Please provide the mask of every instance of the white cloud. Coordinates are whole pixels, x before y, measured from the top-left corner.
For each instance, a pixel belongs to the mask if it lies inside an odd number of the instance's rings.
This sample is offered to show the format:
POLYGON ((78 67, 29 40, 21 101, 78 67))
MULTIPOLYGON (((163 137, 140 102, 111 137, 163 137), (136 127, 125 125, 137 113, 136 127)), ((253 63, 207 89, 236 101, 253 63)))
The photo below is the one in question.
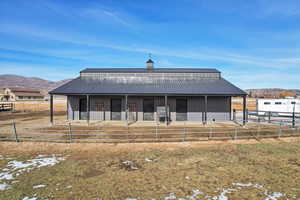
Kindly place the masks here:
POLYGON ((99 21, 103 23, 109 23, 113 22, 129 27, 133 27, 133 24, 129 22, 129 19, 125 20, 125 17, 121 17, 121 14, 116 12, 117 11, 111 11, 99 8, 88 8, 84 9, 81 9, 83 10, 79 13, 81 17, 86 17, 94 20, 99 21))
POLYGON ((16 34, 20 36, 39 37, 47 39, 76 44, 88 47, 101 47, 113 49, 121 51, 136 52, 148 54, 150 52, 155 55, 165 56, 169 56, 181 58, 210 61, 218 61, 241 64, 249 64, 257 67, 268 68, 280 69, 291 68, 298 68, 300 64, 300 60, 299 57, 283 57, 267 58, 260 56, 253 56, 243 55, 236 53, 231 53, 223 49, 223 50, 205 48, 192 50, 174 50, 170 48, 154 47, 149 48, 141 46, 134 45, 128 44, 130 45, 123 44, 121 45, 102 41, 96 38, 92 38, 91 36, 79 33, 48 30, 39 28, 21 25, 5 24, 0 24, 2 28, 0 31, 1 32, 12 34, 16 34))

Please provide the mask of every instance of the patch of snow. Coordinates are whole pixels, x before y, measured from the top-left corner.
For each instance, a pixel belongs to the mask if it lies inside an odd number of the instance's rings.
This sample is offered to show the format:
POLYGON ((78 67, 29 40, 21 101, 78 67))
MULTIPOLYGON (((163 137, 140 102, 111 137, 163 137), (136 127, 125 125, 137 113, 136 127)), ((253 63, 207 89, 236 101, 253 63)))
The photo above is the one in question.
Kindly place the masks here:
POLYGON ((196 190, 192 190, 192 195, 190 195, 186 196, 187 199, 192 200, 196 200, 199 195, 201 195, 205 194, 201 191, 197 189, 196 190))
POLYGON ((153 162, 153 159, 147 158, 145 158, 145 161, 148 162, 153 162))
POLYGON ((175 194, 173 193, 171 193, 163 199, 168 200, 175 200, 177 198, 175 194))
POLYGON ((1 184, 0 182, 0 191, 3 191, 11 188, 8 184, 4 183, 1 184))
POLYGON ((37 200, 37 198, 35 197, 30 197, 32 198, 28 197, 26 197, 21 200, 37 200))
MULTIPOLYGON (((25 172, 29 172, 32 170, 42 167, 49 166, 53 166, 58 163, 65 159, 62 157, 55 157, 57 156, 47 157, 39 155, 37 158, 31 159, 24 162, 22 161, 13 160, 8 162, 5 168, 1 170, 0 175, 0 184, 6 184, 2 181, 7 180, 13 180, 18 176, 25 172)), ((17 183, 15 181, 11 181, 11 184, 17 183)))
POLYGON ((271 194, 269 194, 268 190, 263 187, 262 185, 258 184, 246 183, 248 184, 238 183, 232 183, 232 185, 233 185, 241 187, 253 187, 258 189, 262 189, 264 191, 264 195, 266 195, 266 198, 263 200, 276 200, 281 197, 286 195, 284 194, 279 192, 275 192, 271 194))
POLYGON ((42 188, 47 186, 45 185, 41 184, 39 185, 33 186, 33 189, 42 188))
MULTIPOLYGON (((240 191, 244 188, 250 187, 259 189, 265 196, 266 197, 262 200, 277 200, 282 197, 286 197, 289 196, 294 199, 296 199, 296 195, 287 195, 283 193, 278 192, 274 192, 270 193, 263 185, 251 183, 233 183, 231 184, 235 187, 229 188, 217 188, 216 192, 220 193, 218 194, 220 195, 212 196, 208 195, 201 191, 197 189, 192 190, 192 194, 186 196, 182 198, 177 198, 176 194, 175 193, 171 193, 161 199, 168 200, 193 200, 200 199, 199 195, 203 195, 202 198, 208 200, 230 200, 229 196, 228 198, 228 194, 229 194, 240 191)), ((136 200, 138 199, 132 198, 128 198, 125 200, 136 200)), ((154 199, 149 198, 152 200, 154 199)))
POLYGON ((12 180, 13 179, 13 175, 8 172, 2 172, 4 173, 0 173, 0 180, 12 180))
POLYGON ((253 188, 263 189, 264 187, 263 186, 259 184, 248 183, 244 184, 246 183, 240 183, 236 182, 238 183, 233 183, 231 184, 235 186, 246 187, 255 187, 253 188))
POLYGON ((276 200, 281 197, 284 196, 285 196, 285 195, 279 192, 274 192, 274 193, 267 195, 266 193, 267 197, 263 200, 276 200))
POLYGON ((211 199, 216 200, 229 200, 229 198, 225 195, 228 194, 229 194, 237 190, 233 189, 229 188, 230 189, 223 189, 220 195, 219 196, 215 196, 211 199))

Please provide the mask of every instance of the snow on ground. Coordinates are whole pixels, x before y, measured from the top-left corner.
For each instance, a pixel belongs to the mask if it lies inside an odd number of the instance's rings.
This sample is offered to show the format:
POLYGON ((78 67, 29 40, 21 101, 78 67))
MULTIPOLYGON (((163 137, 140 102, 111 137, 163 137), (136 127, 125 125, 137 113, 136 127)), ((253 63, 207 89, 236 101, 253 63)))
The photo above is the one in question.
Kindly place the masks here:
POLYGON ((8 184, 4 183, 0 183, 0 191, 7 190, 5 189, 10 189, 10 186, 8 184))
MULTIPOLYGON (((282 197, 287 197, 287 195, 283 193, 277 192, 270 192, 263 186, 259 184, 245 183, 232 183, 232 188, 219 188, 216 190, 220 192, 218 195, 214 196, 205 195, 205 193, 197 189, 193 190, 191 195, 186 196, 182 198, 177 198, 176 194, 175 193, 171 193, 167 194, 164 198, 161 199, 168 200, 194 200, 198 199, 213 200, 230 200, 229 196, 228 198, 228 194, 229 194, 241 191, 246 188, 255 188, 261 190, 261 191, 265 196, 262 200, 277 200, 282 197)), ((291 197, 288 199, 296 199, 296 195, 288 195, 291 197)), ((124 200, 137 200, 139 199, 132 198, 128 198, 124 200)), ((149 199, 156 200, 152 198, 151 198, 149 199)))
POLYGON ((21 200, 37 200, 37 198, 35 197, 26 197, 21 200))
POLYGON ((41 185, 43 184, 39 185, 33 186, 33 189, 36 189, 46 187, 46 185, 41 185))
POLYGON ((25 172, 29 172, 35 169, 42 167, 49 166, 53 166, 57 164, 65 158, 61 157, 58 157, 54 156, 54 155, 50 157, 45 155, 40 155, 36 157, 37 158, 26 160, 28 161, 21 161, 13 160, 9 161, 5 167, 5 168, 1 169, 0 176, 0 190, 5 190, 11 188, 11 186, 5 182, 10 182, 10 184, 16 183, 15 178, 25 172))

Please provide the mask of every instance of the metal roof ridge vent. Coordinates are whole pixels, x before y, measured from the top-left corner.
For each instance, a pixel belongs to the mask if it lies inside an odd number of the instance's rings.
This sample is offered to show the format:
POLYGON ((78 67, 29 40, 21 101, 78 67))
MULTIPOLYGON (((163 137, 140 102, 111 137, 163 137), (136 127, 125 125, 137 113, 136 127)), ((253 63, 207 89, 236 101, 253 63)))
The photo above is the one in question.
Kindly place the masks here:
POLYGON ((152 72, 154 68, 154 61, 150 60, 152 59, 150 57, 146 63, 147 69, 148 72, 152 72))

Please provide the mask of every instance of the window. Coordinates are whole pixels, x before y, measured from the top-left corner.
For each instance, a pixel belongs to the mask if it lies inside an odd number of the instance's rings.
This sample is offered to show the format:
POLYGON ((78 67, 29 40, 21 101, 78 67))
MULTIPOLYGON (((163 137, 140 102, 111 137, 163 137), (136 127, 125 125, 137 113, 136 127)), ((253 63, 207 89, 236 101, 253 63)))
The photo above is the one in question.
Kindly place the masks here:
POLYGON ((283 103, 281 102, 275 102, 276 105, 281 105, 283 103))
POLYGON ((272 103, 270 102, 264 102, 264 105, 270 105, 272 103))
POLYGON ((291 104, 295 104, 297 103, 293 101, 292 103, 291 101, 291 104))

